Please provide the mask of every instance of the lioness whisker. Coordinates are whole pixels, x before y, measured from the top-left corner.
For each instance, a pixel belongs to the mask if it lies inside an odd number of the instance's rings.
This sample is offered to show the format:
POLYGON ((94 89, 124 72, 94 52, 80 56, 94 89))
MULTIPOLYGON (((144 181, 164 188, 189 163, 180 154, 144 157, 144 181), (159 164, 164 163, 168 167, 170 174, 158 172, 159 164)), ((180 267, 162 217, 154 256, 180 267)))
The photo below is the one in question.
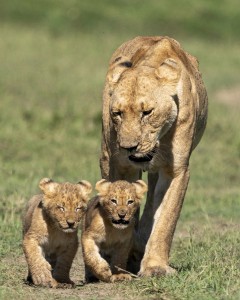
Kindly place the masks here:
POLYGON ((116 156, 120 153, 119 152, 117 149, 114 153, 113 151, 112 157, 116 156))

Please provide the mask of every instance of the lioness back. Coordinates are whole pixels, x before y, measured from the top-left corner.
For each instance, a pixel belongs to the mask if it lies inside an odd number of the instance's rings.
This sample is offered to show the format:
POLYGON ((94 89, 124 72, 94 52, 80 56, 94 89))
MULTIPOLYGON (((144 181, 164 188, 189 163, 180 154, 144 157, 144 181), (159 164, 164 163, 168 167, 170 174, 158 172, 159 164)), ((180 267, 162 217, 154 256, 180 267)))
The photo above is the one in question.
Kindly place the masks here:
POLYGON ((43 193, 42 195, 37 195, 31 198, 27 205, 23 221, 23 248, 28 266, 28 280, 36 285, 55 287, 59 286, 63 284, 69 288, 75 284, 69 279, 69 274, 73 259, 76 253, 78 246, 77 230, 87 207, 88 196, 91 191, 91 185, 86 181, 82 181, 77 184, 65 183, 58 183, 44 177, 40 182, 39 186, 43 193))
POLYGON ((86 281, 89 282, 97 279, 108 282, 113 282, 119 280, 131 280, 131 276, 122 272, 122 269, 126 269, 127 260, 133 241, 133 237, 136 212, 140 205, 140 201, 147 189, 146 185, 142 180, 132 183, 125 181, 117 181, 113 183, 107 181, 103 179, 96 184, 96 189, 99 193, 97 197, 93 198, 90 202, 83 222, 82 239, 82 246, 85 268, 86 281))

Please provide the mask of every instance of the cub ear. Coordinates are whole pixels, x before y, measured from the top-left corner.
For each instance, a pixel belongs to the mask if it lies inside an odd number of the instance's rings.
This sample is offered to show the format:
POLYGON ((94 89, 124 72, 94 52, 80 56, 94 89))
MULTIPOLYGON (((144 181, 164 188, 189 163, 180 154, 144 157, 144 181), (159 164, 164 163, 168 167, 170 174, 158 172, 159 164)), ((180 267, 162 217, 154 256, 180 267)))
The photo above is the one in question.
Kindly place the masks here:
POLYGON ((138 180, 132 184, 135 186, 137 197, 141 199, 142 197, 143 199, 144 194, 148 189, 147 184, 142 180, 138 180))
POLYGON ((112 182, 107 181, 106 179, 102 179, 96 183, 95 189, 99 192, 98 194, 99 196, 103 196, 106 195, 109 189, 109 187, 111 183, 112 182))
POLYGON ((45 194, 52 195, 52 194, 56 193, 57 189, 57 188, 59 184, 53 181, 52 179, 48 178, 44 178, 42 179, 41 179, 39 183, 39 187, 43 192, 45 194))
POLYGON ((85 180, 82 180, 78 182, 78 184, 80 187, 81 192, 83 196, 83 197, 87 197, 92 191, 92 186, 89 182, 85 180))
POLYGON ((179 64, 172 58, 166 58, 163 63, 156 69, 155 73, 158 78, 162 80, 173 81, 174 81, 178 82, 180 77, 181 70, 179 64))

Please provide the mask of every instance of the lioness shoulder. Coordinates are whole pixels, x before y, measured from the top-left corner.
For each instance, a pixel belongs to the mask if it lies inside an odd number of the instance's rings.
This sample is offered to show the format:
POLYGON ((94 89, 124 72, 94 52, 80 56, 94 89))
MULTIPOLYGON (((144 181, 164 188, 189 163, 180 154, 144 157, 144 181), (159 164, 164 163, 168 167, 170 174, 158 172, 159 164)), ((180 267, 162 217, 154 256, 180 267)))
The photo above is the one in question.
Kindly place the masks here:
POLYGON ((99 193, 90 203, 84 218, 82 234, 82 247, 85 266, 85 273, 87 282, 97 279, 107 282, 112 282, 120 280, 131 280, 131 276, 123 272, 126 268, 129 252, 132 246, 135 220, 136 213, 140 205, 140 202, 147 190, 147 185, 141 180, 131 183, 119 180, 113 183, 103 179, 96 183, 96 189, 99 193))
POLYGON ((28 202, 23 220, 23 248, 28 266, 28 280, 34 284, 43 286, 56 287, 63 284, 71 286, 75 284, 69 279, 69 272, 78 247, 77 229, 87 206, 88 196, 91 191, 91 184, 86 181, 81 181, 77 184, 72 184, 67 182, 63 183, 58 183, 53 181, 48 178, 45 178, 40 181, 39 187, 43 192, 43 194, 35 196, 28 202))

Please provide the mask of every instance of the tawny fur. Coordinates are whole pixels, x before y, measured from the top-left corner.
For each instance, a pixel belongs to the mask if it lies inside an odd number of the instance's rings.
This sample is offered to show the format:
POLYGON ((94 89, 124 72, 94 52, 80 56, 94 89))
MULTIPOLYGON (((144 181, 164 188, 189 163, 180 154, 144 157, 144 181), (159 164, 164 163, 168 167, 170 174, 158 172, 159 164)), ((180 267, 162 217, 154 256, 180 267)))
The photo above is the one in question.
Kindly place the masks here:
POLYGON ((43 194, 35 196, 28 202, 23 220, 23 248, 28 266, 28 280, 34 284, 47 287, 59 287, 63 285, 66 287, 72 287, 74 283, 69 276, 71 265, 78 248, 78 241, 77 230, 82 217, 86 210, 88 200, 88 196, 91 191, 91 185, 86 181, 82 181, 77 184, 65 183, 56 183, 46 177, 40 181, 40 188, 43 192, 43 194))
POLYGON ((189 161, 191 153, 200 141, 206 125, 207 115, 207 94, 198 67, 197 59, 186 52, 181 48, 178 42, 168 37, 155 36, 157 37, 138 37, 125 43, 116 50, 111 58, 103 95, 103 121, 101 167, 102 177, 110 181, 121 180, 135 181, 141 177, 142 171, 148 171, 148 183, 149 189, 145 208, 138 227, 138 239, 136 243, 138 256, 136 266, 141 260, 140 275, 145 276, 160 275, 174 272, 169 266, 169 254, 173 236, 180 213, 189 179, 189 161))
POLYGON ((139 209, 140 201, 147 189, 146 184, 141 180, 131 184, 125 181, 118 181, 111 183, 105 180, 101 180, 96 184, 96 188, 100 193, 90 202, 84 219, 82 233, 82 247, 85 266, 86 281, 90 282, 96 279, 107 282, 111 282, 125 280, 132 280, 130 275, 118 270, 118 267, 125 270, 126 268, 129 252, 132 246, 136 211, 139 209))

